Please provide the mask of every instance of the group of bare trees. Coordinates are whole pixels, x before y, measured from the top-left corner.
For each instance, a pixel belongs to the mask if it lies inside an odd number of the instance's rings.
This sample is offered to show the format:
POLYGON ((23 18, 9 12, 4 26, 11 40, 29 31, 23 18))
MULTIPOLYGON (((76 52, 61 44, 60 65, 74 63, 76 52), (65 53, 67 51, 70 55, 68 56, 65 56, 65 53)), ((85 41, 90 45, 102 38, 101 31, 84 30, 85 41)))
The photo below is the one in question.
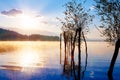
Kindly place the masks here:
POLYGON ((89 12, 85 10, 82 5, 83 4, 85 4, 83 3, 85 2, 81 3, 81 1, 73 0, 71 1, 66 3, 65 6, 66 9, 64 13, 65 15, 65 16, 64 20, 58 19, 61 21, 62 25, 63 34, 62 32, 61 35, 63 35, 65 48, 65 57, 64 68, 65 70, 66 56, 68 51, 70 51, 71 59, 71 72, 73 71, 74 76, 75 80, 80 80, 81 74, 81 43, 83 39, 85 41, 86 49, 86 57, 88 56, 87 51, 87 47, 86 40, 84 35, 87 31, 88 33, 88 26, 87 26, 92 20, 93 16, 92 16, 87 13, 89 12), (76 42, 78 45, 78 59, 77 72, 76 70, 76 66, 74 60, 74 55, 76 42), (70 43, 70 48, 67 48, 67 44, 68 46, 70 43), (69 49, 71 50, 68 50, 69 49))
MULTIPOLYGON (((85 42, 86 52, 86 57, 88 57, 87 50, 87 45, 85 37, 85 35, 88 31, 88 25, 91 21, 92 23, 93 15, 92 17, 89 13, 89 10, 85 10, 85 8, 83 6, 86 0, 70 0, 72 1, 68 2, 65 4, 64 19, 58 19, 61 21, 62 25, 62 31, 63 31, 60 35, 60 42, 62 41, 62 37, 63 35, 65 50, 64 48, 65 52, 64 69, 63 71, 67 70, 66 69, 66 64, 68 64, 67 58, 69 53, 71 58, 70 66, 71 70, 71 74, 73 73, 75 80, 80 80, 81 74, 81 45, 82 43, 80 42, 84 41, 85 42), (78 61, 77 66, 74 60, 74 54, 76 45, 77 43, 78 49, 78 61), (77 67, 77 71, 76 68, 76 66, 77 67)), ((118 0, 94 0, 96 3, 95 8, 99 16, 101 16, 101 19, 102 25, 98 27, 105 29, 102 32, 103 35, 107 37, 106 38, 107 41, 116 43, 115 46, 115 51, 113 57, 111 61, 110 67, 108 73, 108 75, 112 75, 113 70, 114 66, 118 53, 120 45, 120 1, 118 0)), ((60 49, 62 48, 61 45, 63 43, 60 43, 60 49)), ((86 58, 86 62, 87 64, 87 60, 86 58)))

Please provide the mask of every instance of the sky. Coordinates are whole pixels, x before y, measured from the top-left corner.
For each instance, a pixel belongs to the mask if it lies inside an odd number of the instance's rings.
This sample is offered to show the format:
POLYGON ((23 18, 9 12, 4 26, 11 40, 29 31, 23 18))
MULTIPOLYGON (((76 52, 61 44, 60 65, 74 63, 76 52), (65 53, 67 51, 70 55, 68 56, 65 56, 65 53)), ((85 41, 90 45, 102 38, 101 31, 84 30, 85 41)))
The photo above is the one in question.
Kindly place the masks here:
MULTIPOLYGON (((64 9, 63 5, 70 0, 0 0, 0 28, 2 28, 16 31, 20 33, 28 35, 33 34, 37 34, 54 35, 59 35, 61 31, 61 25, 59 21, 59 20, 56 19, 56 17, 62 18, 64 14, 63 15, 64 9)), ((99 35, 100 35, 98 31, 95 29, 94 25, 99 25, 97 17, 95 20, 94 18, 93 24, 90 25, 90 31, 87 36, 90 39, 101 39, 99 35)), ((87 0, 87 1, 84 6, 89 9, 91 9, 90 15, 91 14, 95 14, 94 9, 94 5, 93 7, 94 1, 92 0, 87 0)))

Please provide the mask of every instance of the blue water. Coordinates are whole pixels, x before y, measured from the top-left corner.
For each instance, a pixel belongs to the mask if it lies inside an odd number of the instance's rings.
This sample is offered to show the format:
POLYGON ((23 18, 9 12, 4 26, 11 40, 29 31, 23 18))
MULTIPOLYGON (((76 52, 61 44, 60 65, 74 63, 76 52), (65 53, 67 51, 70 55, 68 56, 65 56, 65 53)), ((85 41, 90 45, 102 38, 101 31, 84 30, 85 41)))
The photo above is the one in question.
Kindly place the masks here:
MULTIPOLYGON (((63 74, 63 61, 61 65, 59 61, 60 60, 59 55, 59 42, 0 42, 0 51, 0 80, 70 80, 74 79, 63 74), (35 55, 37 56, 34 56, 35 55)), ((112 80, 107 77, 107 72, 109 68, 110 62, 111 59, 114 51, 114 46, 111 46, 105 42, 88 42, 88 62, 86 70, 84 76, 83 80, 112 80)), ((113 80, 120 80, 120 55, 119 53, 114 69, 113 76, 113 80)), ((84 64, 85 58, 84 45, 82 45, 82 67, 83 69, 85 65, 84 64)), ((77 63, 77 50, 76 52, 75 51, 76 55, 75 59, 77 63)), ((63 60, 64 58, 62 58, 62 62, 63 60)), ((62 54, 63 57, 64 57, 63 55, 65 54, 62 54)))

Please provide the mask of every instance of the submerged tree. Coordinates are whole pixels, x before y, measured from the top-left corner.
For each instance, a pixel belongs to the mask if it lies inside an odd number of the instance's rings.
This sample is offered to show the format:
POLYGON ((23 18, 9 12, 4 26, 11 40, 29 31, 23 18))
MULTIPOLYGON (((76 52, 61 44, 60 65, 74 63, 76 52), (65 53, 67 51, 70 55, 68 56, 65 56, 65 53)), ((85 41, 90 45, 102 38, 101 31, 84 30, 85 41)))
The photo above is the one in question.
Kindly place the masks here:
MULTIPOLYGON (((86 41, 84 34, 87 32, 88 32, 88 26, 87 26, 92 20, 93 16, 89 15, 88 13, 83 6, 83 5, 85 2, 84 0, 82 3, 82 0, 73 0, 69 2, 68 1, 65 5, 65 9, 66 8, 64 13, 65 15, 64 20, 61 20, 60 18, 60 20, 62 24, 62 28, 63 32, 67 32, 71 36, 66 39, 70 40, 71 44, 71 67, 73 67, 73 71, 74 70, 73 72, 75 77, 75 80, 77 79, 80 80, 81 72, 81 44, 82 40, 84 40, 86 45, 87 46, 86 41), (76 75, 75 66, 74 57, 75 45, 76 41, 78 44, 78 66, 77 77, 76 75)), ((88 54, 86 53, 86 56, 88 56, 88 54)), ((87 48, 86 46, 86 51, 87 52, 87 48)), ((66 40, 65 36, 64 39, 65 40, 66 40)), ((86 62, 87 64, 87 61, 86 62)))
POLYGON ((96 4, 97 2, 96 7, 98 14, 99 15, 101 16, 102 26, 99 27, 104 29, 102 33, 106 38, 106 42, 107 41, 115 43, 115 48, 113 56, 111 62, 108 73, 109 76, 112 75, 114 67, 115 61, 116 63, 116 58, 117 58, 120 46, 120 0, 95 0, 96 4))

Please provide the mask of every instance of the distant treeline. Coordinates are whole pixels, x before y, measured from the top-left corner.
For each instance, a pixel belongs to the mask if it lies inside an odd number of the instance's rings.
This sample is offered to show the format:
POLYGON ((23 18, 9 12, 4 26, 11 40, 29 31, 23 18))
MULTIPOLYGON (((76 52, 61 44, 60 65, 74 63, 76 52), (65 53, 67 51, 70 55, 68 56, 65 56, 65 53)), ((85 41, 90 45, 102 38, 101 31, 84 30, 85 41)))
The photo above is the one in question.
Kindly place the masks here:
POLYGON ((0 40, 3 41, 58 41, 59 39, 59 37, 57 36, 50 36, 44 35, 34 34, 27 36, 29 35, 23 35, 14 31, 12 31, 0 28, 0 40))

